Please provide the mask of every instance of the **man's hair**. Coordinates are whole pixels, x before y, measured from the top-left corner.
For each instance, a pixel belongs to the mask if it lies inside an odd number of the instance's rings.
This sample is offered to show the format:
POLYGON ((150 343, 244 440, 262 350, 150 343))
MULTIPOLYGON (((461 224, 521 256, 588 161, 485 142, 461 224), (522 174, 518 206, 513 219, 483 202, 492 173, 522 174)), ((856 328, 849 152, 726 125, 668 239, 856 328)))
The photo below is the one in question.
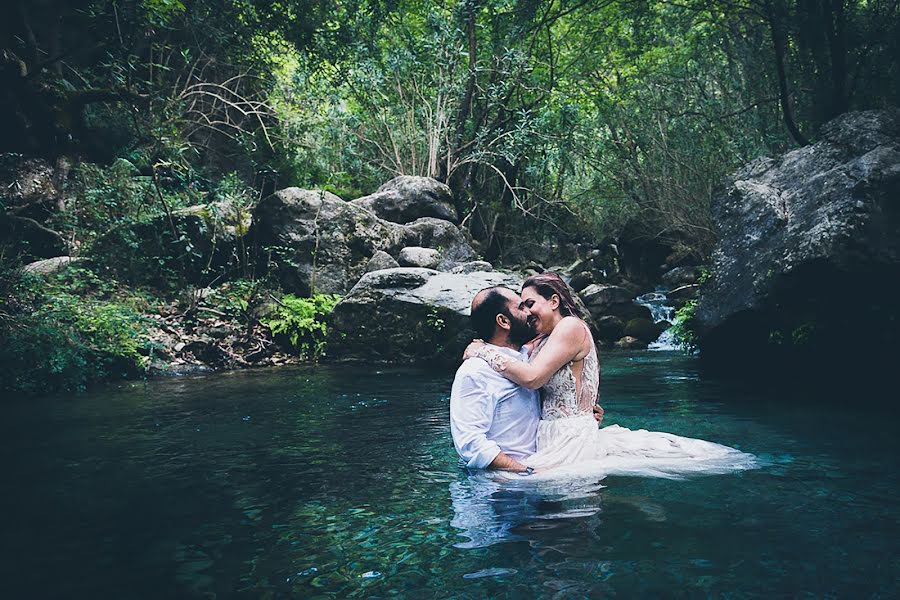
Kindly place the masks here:
POLYGON ((482 294, 481 302, 473 302, 471 313, 471 324, 479 338, 487 340, 493 337, 496 325, 496 317, 499 313, 512 318, 508 306, 509 298, 500 291, 508 289, 502 286, 494 286, 480 290, 475 297, 477 301, 482 294))

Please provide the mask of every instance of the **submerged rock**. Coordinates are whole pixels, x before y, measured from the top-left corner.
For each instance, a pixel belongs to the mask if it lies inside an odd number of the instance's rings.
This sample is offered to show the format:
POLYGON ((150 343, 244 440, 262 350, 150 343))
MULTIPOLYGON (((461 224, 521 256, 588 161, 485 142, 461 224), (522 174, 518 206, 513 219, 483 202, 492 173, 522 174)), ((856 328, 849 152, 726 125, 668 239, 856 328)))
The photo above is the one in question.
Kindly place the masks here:
POLYGON ((900 331, 900 321, 895 296, 896 281, 900 280, 900 110, 847 113, 824 126, 819 141, 776 158, 760 158, 732 176, 711 206, 720 239, 713 255, 709 281, 703 285, 693 324, 700 337, 701 356, 707 363, 743 371, 763 360, 772 365, 798 368, 797 358, 822 372, 822 366, 854 353, 859 334, 865 335, 875 355, 890 353, 900 331))
POLYGON ((328 354, 330 358, 346 360, 351 359, 406 364, 439 362, 456 365, 460 362, 464 348, 475 335, 469 327, 469 310, 472 299, 478 290, 495 285, 504 285, 518 291, 521 280, 503 272, 473 272, 465 274, 444 273, 424 268, 402 267, 366 273, 332 312, 328 354))

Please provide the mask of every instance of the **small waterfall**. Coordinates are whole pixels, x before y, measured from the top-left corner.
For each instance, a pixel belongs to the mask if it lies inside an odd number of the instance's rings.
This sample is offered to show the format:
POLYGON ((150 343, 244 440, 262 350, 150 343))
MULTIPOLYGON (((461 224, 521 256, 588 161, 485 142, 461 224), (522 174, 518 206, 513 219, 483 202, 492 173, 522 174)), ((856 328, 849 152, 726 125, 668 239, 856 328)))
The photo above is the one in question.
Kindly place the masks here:
MULTIPOLYGON (((635 299, 635 303, 645 306, 650 310, 654 322, 658 323, 664 321, 673 322, 675 314, 675 308, 666 304, 667 300, 666 294, 664 289, 660 289, 656 291, 641 295, 635 299)), ((678 350, 679 347, 675 340, 670 328, 663 332, 657 340, 648 346, 648 350, 678 350)))

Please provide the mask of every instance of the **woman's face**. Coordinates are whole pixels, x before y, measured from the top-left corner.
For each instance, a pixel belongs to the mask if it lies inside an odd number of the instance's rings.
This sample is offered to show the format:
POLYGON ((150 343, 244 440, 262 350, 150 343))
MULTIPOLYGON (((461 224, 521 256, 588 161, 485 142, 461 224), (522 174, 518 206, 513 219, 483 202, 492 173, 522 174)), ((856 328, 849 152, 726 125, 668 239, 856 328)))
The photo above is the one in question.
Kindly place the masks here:
POLYGON ((546 299, 539 293, 535 287, 527 287, 522 290, 521 296, 523 308, 528 315, 528 321, 536 330, 540 334, 549 334, 554 326, 556 321, 555 316, 558 315, 559 305, 559 300, 556 294, 552 295, 550 299, 546 299))

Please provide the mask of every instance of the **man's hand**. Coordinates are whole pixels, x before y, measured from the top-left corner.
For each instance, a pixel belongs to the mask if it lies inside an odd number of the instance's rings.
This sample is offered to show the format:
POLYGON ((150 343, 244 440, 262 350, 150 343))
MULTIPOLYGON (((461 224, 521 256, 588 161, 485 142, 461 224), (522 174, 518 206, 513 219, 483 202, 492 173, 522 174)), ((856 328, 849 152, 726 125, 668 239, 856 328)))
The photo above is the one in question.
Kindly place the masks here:
POLYGON ((604 409, 598 404, 593 405, 593 415, 598 424, 602 423, 604 415, 604 409))
POLYGON ((517 472, 522 472, 526 471, 526 466, 520 463, 502 452, 500 452, 494 460, 490 464, 488 467, 490 469, 517 472))

